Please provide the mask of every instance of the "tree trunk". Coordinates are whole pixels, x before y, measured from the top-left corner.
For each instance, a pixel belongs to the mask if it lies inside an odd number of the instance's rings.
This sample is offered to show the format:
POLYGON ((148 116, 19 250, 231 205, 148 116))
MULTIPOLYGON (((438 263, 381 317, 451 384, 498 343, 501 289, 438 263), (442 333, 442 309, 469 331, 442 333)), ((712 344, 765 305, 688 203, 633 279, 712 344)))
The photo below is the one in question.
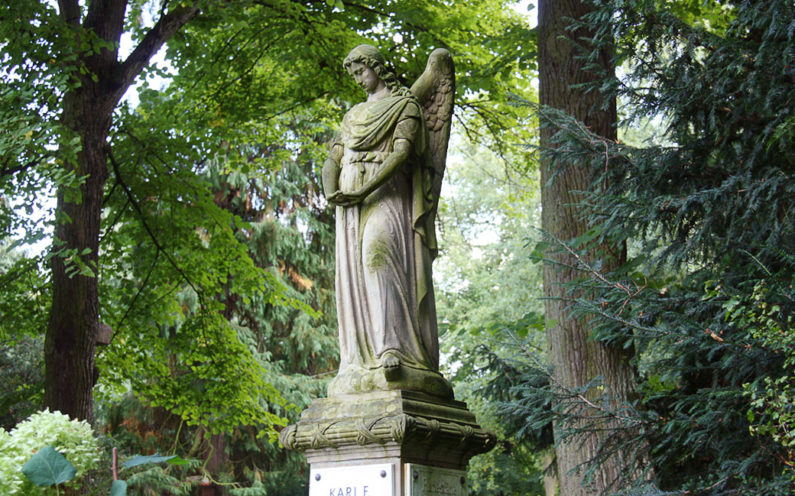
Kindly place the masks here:
MULTIPOLYGON (((95 381, 94 358, 99 311, 97 268, 103 193, 108 174, 106 155, 106 142, 112 121, 113 110, 136 77, 165 42, 198 12, 198 6, 190 4, 180 5, 162 16, 142 38, 139 44, 124 62, 117 61, 119 42, 123 31, 127 0, 91 0, 81 8, 77 0, 59 0, 59 13, 76 40, 85 39, 90 31, 111 46, 94 52, 74 54, 77 64, 84 65, 88 72, 81 70, 80 85, 64 94, 62 119, 67 130, 80 139, 81 149, 74 160, 62 149, 63 167, 85 179, 78 189, 61 185, 58 189, 55 236, 51 260, 53 292, 51 311, 45 338, 45 406, 76 418, 93 421, 92 389, 95 381), (78 274, 69 269, 74 263, 74 257, 79 257, 94 273, 78 274)), ((68 142, 71 136, 64 136, 64 142, 68 142)))
MULTIPOLYGON (((226 452, 227 443, 225 435, 219 434, 210 434, 205 431, 202 435, 204 436, 207 446, 205 469, 214 477, 222 473, 225 464, 229 463, 229 457, 226 452)), ((214 483, 210 483, 202 488, 201 496, 221 496, 223 493, 223 487, 214 483)))
POLYGON ((558 487, 558 482, 557 471, 552 467, 555 462, 555 452, 553 447, 546 448, 542 455, 541 462, 544 473, 543 479, 544 485, 544 492, 545 496, 556 496, 559 494, 558 487))
MULTIPOLYGON (((555 323, 547 331, 548 357, 553 368, 554 380, 562 387, 568 389, 582 387, 597 376, 603 376, 604 393, 612 397, 614 406, 625 400, 634 388, 635 373, 628 361, 633 352, 591 340, 588 322, 571 318, 565 300, 572 298, 564 286, 581 277, 581 273, 559 264, 547 263, 544 268, 545 315, 547 323, 555 323)), ((578 0, 540 0, 539 5, 539 91, 541 104, 557 108, 585 123, 591 131, 612 140, 616 138, 616 111, 615 100, 610 101, 604 110, 605 96, 596 91, 586 93, 570 86, 597 80, 601 75, 583 71, 584 61, 576 59, 575 46, 563 37, 582 43, 593 34, 581 30, 573 33, 566 31, 569 20, 581 17, 590 8, 578 0)), ((558 423, 554 426, 560 494, 568 496, 599 494, 610 488, 622 486, 619 480, 623 457, 618 453, 601 462, 591 484, 583 485, 584 465, 595 458, 601 441, 615 423, 588 419, 573 425, 574 420, 567 420, 566 428, 586 426, 608 429, 605 435, 587 434, 561 439, 563 425, 558 423)), ((547 159, 541 162, 542 208, 542 228, 556 238, 565 241, 581 236, 589 229, 575 205, 581 199, 575 192, 589 189, 588 170, 575 164, 569 164, 552 179, 553 167, 547 159)), ((558 250, 550 250, 547 255, 550 259, 572 265, 575 260, 558 250)), ((542 126, 540 141, 542 147, 551 146, 551 137, 556 131, 549 126, 542 126)), ((610 71, 609 53, 601 52, 600 59, 602 67, 610 71)), ((595 412, 583 404, 577 413, 593 418, 595 412)), ((606 263, 607 268, 621 260, 613 260, 606 263)))
POLYGON ((58 410, 72 417, 93 421, 92 389, 94 384, 94 355, 99 304, 96 271, 98 259, 100 223, 104 185, 108 175, 104 148, 110 125, 111 112, 115 105, 103 105, 96 84, 84 82, 84 86, 67 94, 64 99, 63 119, 66 126, 80 137, 81 149, 74 164, 64 164, 74 171, 76 177, 87 176, 78 191, 63 186, 58 189, 57 219, 53 249, 56 253, 63 250, 74 253, 93 270, 94 275, 69 273, 74 263, 69 256, 55 254, 51 259, 53 283, 53 297, 50 318, 45 340, 45 405, 52 410, 58 410))

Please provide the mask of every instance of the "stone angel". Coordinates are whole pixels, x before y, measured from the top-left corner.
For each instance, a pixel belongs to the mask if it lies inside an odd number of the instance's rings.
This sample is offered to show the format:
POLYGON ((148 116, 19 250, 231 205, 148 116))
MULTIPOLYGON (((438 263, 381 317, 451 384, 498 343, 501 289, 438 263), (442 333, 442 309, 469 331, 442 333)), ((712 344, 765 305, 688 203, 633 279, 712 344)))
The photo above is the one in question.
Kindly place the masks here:
POLYGON ((336 205, 336 298, 341 356, 339 373, 329 386, 329 396, 381 390, 410 390, 452 399, 452 389, 438 371, 439 361, 438 334, 430 265, 438 252, 434 224, 445 165, 455 93, 454 70, 450 53, 443 48, 431 52, 425 71, 410 89, 401 86, 393 73, 387 69, 382 55, 374 46, 360 45, 352 50, 344 60, 343 66, 367 95, 367 100, 352 107, 344 117, 340 131, 329 145, 330 152, 322 171, 324 194, 329 202, 336 205))

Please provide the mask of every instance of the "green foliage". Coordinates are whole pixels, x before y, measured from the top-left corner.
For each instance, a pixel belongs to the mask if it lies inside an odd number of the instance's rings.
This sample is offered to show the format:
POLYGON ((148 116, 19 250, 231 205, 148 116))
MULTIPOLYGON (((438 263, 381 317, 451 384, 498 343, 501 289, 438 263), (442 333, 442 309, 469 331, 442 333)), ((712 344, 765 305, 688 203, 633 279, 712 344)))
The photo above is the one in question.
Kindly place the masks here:
MULTIPOLYGON (((448 4, 421 2, 310 2, 237 0, 211 3, 167 44, 166 63, 146 67, 137 90, 139 105, 123 103, 116 108, 107 147, 109 177, 104 194, 98 266, 85 264, 84 253, 56 247, 54 252, 70 260, 68 274, 98 277, 101 320, 114 329, 111 345, 97 350, 99 426, 127 453, 178 452, 209 461, 213 434, 223 441, 222 467, 150 468, 129 479, 131 492, 171 485, 186 494, 194 487, 185 477, 207 476, 228 483, 239 494, 304 492, 306 473, 301 456, 278 449, 272 442, 276 428, 325 390, 324 380, 336 371, 336 322, 333 283, 333 220, 321 195, 317 177, 327 142, 347 108, 363 96, 340 67, 347 50, 364 41, 379 44, 408 85, 419 75, 432 48, 445 45, 454 53, 459 69, 458 115, 470 136, 503 147, 506 129, 518 132, 527 120, 526 110, 508 103, 508 93, 531 93, 525 74, 533 68, 532 32, 504 0, 481 0, 448 4)), ((60 124, 62 97, 87 70, 75 62, 76 56, 105 48, 93 33, 80 30, 77 37, 62 21, 53 3, 24 0, 0 7, 0 44, 3 48, 0 119, 6 132, 0 136, 0 239, 10 262, 0 265, 0 340, 16 343, 9 356, 26 350, 22 335, 39 336, 46 325, 51 292, 47 259, 15 252, 21 244, 43 240, 53 216, 47 198, 56 186, 70 196, 84 179, 64 171, 61 164, 74 161, 79 145, 60 124)), ((128 8, 124 26, 134 45, 141 40, 162 7, 158 2, 132 1, 128 8)), ((26 377, 33 377, 39 361, 25 361, 26 377)), ((2 399, 16 403, 20 389, 2 399)))
MULTIPOLYGON (((541 108, 542 121, 557 128, 555 149, 541 151, 557 162, 589 165, 593 180, 580 207, 593 226, 593 241, 629 242, 629 262, 609 274, 577 257, 574 263, 583 278, 572 290, 572 315, 592 322, 592 338, 636 350, 636 364, 641 378, 639 397, 615 409, 600 393, 598 380, 582 391, 565 391, 571 408, 551 412, 559 422, 570 422, 583 406, 620 421, 624 429, 607 439, 595 464, 618 446, 636 446, 637 474, 646 474, 661 491, 700 494, 788 494, 793 483, 791 383, 795 378, 791 326, 795 312, 795 261, 790 252, 795 243, 795 164, 791 150, 791 103, 795 95, 790 79, 793 50, 791 23, 795 7, 786 1, 702 4, 703 19, 716 18, 716 10, 731 12, 718 22, 696 22, 670 2, 619 0, 600 3, 596 13, 581 21, 590 24, 600 44, 615 46, 627 69, 620 79, 609 78, 599 83, 602 91, 611 92, 625 102, 626 126, 654 114, 666 125, 665 134, 636 147, 604 141, 567 116, 541 108)), ((526 404, 542 402, 556 392, 532 387, 519 399, 526 404)), ((588 251, 588 240, 561 240, 574 256, 588 251)), ((643 475, 637 479, 637 494, 650 490, 643 475)), ((572 436, 600 426, 595 424, 570 430, 572 436)), ((538 423, 547 414, 540 410, 526 424, 538 423)))
POLYGON ((118 495, 122 496, 131 495, 146 495, 155 492, 162 494, 187 495, 198 482, 196 477, 185 477, 186 473, 195 469, 198 464, 198 460, 186 460, 176 455, 162 456, 156 454, 147 456, 136 455, 122 463, 121 475, 129 480, 116 480, 111 483, 111 496, 118 495), (172 467, 165 468, 156 465, 164 463, 172 467), (127 471, 133 468, 137 468, 132 474, 127 471), (173 467, 177 467, 173 472, 169 469, 173 467))
POLYGON ((471 351, 471 361, 477 364, 476 374, 481 378, 475 384, 475 402, 467 400, 473 411, 479 412, 478 419, 498 434, 498 444, 492 452, 475 458, 469 466, 471 493, 484 495, 498 493, 506 495, 544 494, 544 484, 548 478, 554 479, 555 470, 552 431, 550 419, 539 412, 549 412, 549 401, 538 404, 528 404, 523 401, 528 391, 545 387, 548 383, 548 376, 539 369, 540 351, 536 348, 542 329, 526 326, 526 318, 514 323, 506 324, 501 328, 504 333, 502 346, 495 351, 482 344, 471 351), (517 333, 528 333, 524 338, 518 338, 517 333))
POLYGON ((540 291, 540 273, 529 261, 527 238, 535 236, 532 226, 539 214, 535 175, 522 173, 510 168, 493 153, 464 139, 453 142, 439 211, 442 253, 435 264, 436 292, 442 346, 457 398, 466 401, 482 426, 498 434, 498 444, 494 450, 473 459, 468 470, 469 494, 494 494, 517 495, 541 493, 545 459, 541 450, 549 441, 517 432, 517 419, 504 414, 500 401, 507 400, 514 376, 493 367, 493 362, 515 359, 514 342, 523 342, 531 352, 531 358, 540 359, 544 330, 536 312, 527 310, 539 308, 537 296, 540 291))
MULTIPOLYGON (((529 95, 532 91, 525 75, 534 68, 534 35, 525 21, 511 10, 510 3, 503 0, 480 0, 469 2, 445 4, 415 0, 403 1, 347 2, 340 8, 329 2, 298 3, 283 1, 268 3, 242 0, 233 7, 218 3, 193 23, 169 46, 168 59, 187 84, 178 86, 190 123, 209 131, 212 136, 227 133, 243 138, 249 126, 256 124, 257 138, 274 129, 271 119, 318 102, 334 102, 338 106, 331 121, 337 125, 347 106, 361 98, 360 90, 341 68, 341 61, 350 49, 366 41, 380 47, 405 85, 409 86, 421 74, 432 47, 448 47, 456 61, 458 93, 456 113, 471 137, 502 140, 521 127, 526 111, 508 103, 512 94, 529 95)), ((287 133, 277 130, 273 142, 280 142, 287 133)))
MULTIPOLYGON (((518 321, 531 309, 539 309, 539 303, 533 290, 540 288, 540 277, 536 268, 527 263, 529 254, 528 241, 537 235, 533 227, 540 214, 535 175, 512 170, 492 152, 462 139, 452 146, 439 212, 443 251, 434 266, 439 281, 437 294, 442 334, 445 344, 457 348, 467 336, 477 342, 499 343, 502 339, 502 324, 518 321)), ((523 338, 528 328, 521 328, 523 338)))
POLYGON ((195 489, 196 485, 196 481, 189 481, 175 476, 158 466, 153 466, 127 476, 127 495, 132 496, 144 496, 150 494, 162 494, 172 496, 189 496, 195 489))
POLYGON ((793 458, 795 446, 795 398, 791 382, 789 377, 781 377, 775 380, 765 376, 762 391, 755 391, 749 384, 744 385, 746 393, 750 396, 750 408, 747 415, 748 421, 752 424, 749 428, 752 433, 763 438, 769 437, 777 443, 782 445, 785 450, 785 456, 788 461, 793 458), (763 419, 764 423, 755 423, 757 416, 763 419))
POLYGON ((266 404, 283 402, 269 380, 267 364, 258 361, 245 341, 244 330, 228 316, 226 299, 257 300, 277 305, 284 293, 273 275, 256 266, 237 234, 247 223, 215 202, 211 183, 194 162, 200 162, 199 151, 187 144, 187 136, 169 136, 171 123, 156 116, 150 118, 128 113, 121 120, 127 128, 126 135, 117 139, 116 153, 127 158, 122 162, 113 161, 115 185, 107 199, 109 224, 104 239, 106 248, 100 261, 101 275, 112 275, 102 280, 101 290, 118 298, 107 300, 102 312, 117 332, 112 344, 102 355, 98 363, 109 385, 118 387, 131 381, 133 389, 152 405, 167 408, 182 417, 189 425, 202 425, 219 432, 228 431, 252 418, 260 419, 261 434, 274 435, 273 426, 285 423, 266 404), (142 149, 142 141, 150 145, 142 149))
MULTIPOLYGON (((88 51, 90 46, 78 46, 81 42, 74 37, 64 35, 68 29, 51 3, 43 2, 22 1, 4 3, 0 8, 0 45, 3 49, 2 65, 0 69, 0 128, 4 129, 0 136, 0 238, 21 237, 23 242, 33 243, 46 237, 46 218, 37 213, 48 209, 47 194, 40 194, 56 184, 76 185, 80 179, 60 168, 59 163, 77 153, 77 141, 71 138, 58 117, 60 99, 65 91, 76 84, 75 73, 79 68, 73 64, 75 50, 88 51), (59 145, 64 153, 56 158, 54 151, 59 145)), ((91 44, 91 39, 84 39, 84 43, 91 44)))
POLYGON ((36 486, 45 487, 56 486, 67 482, 71 480, 75 477, 77 470, 65 457, 53 449, 52 446, 45 446, 39 450, 23 465, 22 470, 23 474, 36 486))
POLYGON ((23 337, 18 342, 0 345, 0 427, 9 429, 41 408, 41 401, 43 390, 43 374, 42 367, 43 344, 41 338, 23 337))
POLYGON ((175 456, 177 455, 161 456, 156 454, 154 455, 145 456, 143 455, 136 455, 132 458, 122 463, 123 468, 129 468, 141 465, 154 463, 167 462, 172 463, 173 460, 177 460, 179 458, 175 456))
MULTIPOLYGON (((19 362, 9 366, 20 369, 18 378, 26 377, 33 379, 32 374, 42 360, 35 357, 35 349, 41 346, 41 340, 37 338, 45 327, 50 304, 50 289, 48 277, 42 274, 44 264, 41 257, 29 256, 18 247, 18 243, 0 240, 0 284, 4 288, 0 302, 0 341, 4 353, 19 354, 19 362), (21 368, 30 367, 23 375, 21 368), (31 337, 27 340, 23 339, 26 335, 31 337)), ((31 379, 30 386, 37 382, 31 379)))
MULTIPOLYGON (((117 391, 132 378, 135 391, 151 406, 161 406, 193 423, 190 409, 216 401, 225 415, 242 400, 259 402, 259 408, 293 419, 298 411, 271 397, 247 393, 236 398, 208 396, 206 386, 215 377, 239 377, 239 370, 256 371, 279 390, 287 402, 302 407, 325 389, 318 377, 328 377, 336 369, 336 321, 333 291, 333 222, 320 193, 316 170, 327 152, 324 147, 349 103, 362 98, 339 64, 348 50, 368 37, 382 45, 408 84, 420 74, 432 45, 456 46, 465 80, 462 91, 494 92, 494 101, 477 103, 481 113, 471 113, 473 130, 484 115, 493 122, 498 112, 519 113, 521 109, 500 104, 509 80, 516 81, 519 70, 513 61, 526 55, 514 49, 501 55, 499 49, 517 41, 524 24, 507 12, 487 19, 469 14, 485 9, 503 13, 502 2, 478 2, 443 11, 426 3, 348 5, 341 11, 324 4, 238 2, 234 10, 223 4, 209 9, 168 46, 169 72, 153 67, 148 75, 168 76, 167 86, 160 91, 142 88, 137 109, 123 109, 112 137, 115 165, 104 219, 108 219, 101 273, 114 275, 101 281, 107 294, 120 294, 120 299, 104 300, 103 314, 118 334, 100 360, 102 382, 117 391), (250 352, 256 366, 234 364, 239 353, 218 344, 214 359, 233 363, 224 369, 194 351, 208 348, 187 330, 223 326, 225 319, 250 352), (231 257, 219 248, 234 238, 264 277, 265 291, 250 291, 243 279, 251 276, 251 266, 237 266, 229 276, 224 271, 231 257), (497 57, 501 60, 501 83, 479 73, 497 57), (215 311, 224 321, 202 316, 201 326, 188 327, 190 320, 215 311), (162 241, 163 250, 151 246, 151 237, 162 241), (195 369, 194 362, 206 364, 206 373, 195 369), (470 43, 473 35, 484 43, 470 43), (166 252, 179 254, 169 261, 166 252), (198 384, 198 394, 187 394, 198 384)), ((251 435, 263 426, 239 416, 228 418, 225 455, 240 461, 234 469, 214 476, 269 491, 301 491, 306 479, 299 456, 285 453, 251 435)), ((218 426, 205 420, 194 423, 218 426)))
MULTIPOLYGON (((119 296, 103 300, 103 315, 117 332, 114 342, 99 360, 103 381, 117 388, 131 380, 135 390, 154 406, 162 406, 179 413, 187 422, 227 430, 251 417, 280 423, 270 412, 282 408, 276 396, 256 394, 280 374, 282 359, 291 370, 315 374, 334 370, 329 358, 317 358, 335 347, 330 270, 330 219, 317 189, 314 169, 325 151, 322 146, 338 122, 348 101, 360 98, 339 64, 349 48, 363 40, 350 26, 379 26, 376 36, 393 49, 398 32, 407 40, 395 51, 413 55, 393 59, 409 81, 419 75, 431 43, 440 42, 441 26, 455 26, 443 38, 465 50, 472 33, 453 23, 436 8, 425 4, 390 6, 347 4, 341 12, 323 3, 310 4, 238 2, 234 9, 221 4, 210 8, 169 45, 169 84, 161 93, 144 87, 139 93, 141 102, 135 110, 122 109, 112 139, 115 161, 106 210, 107 225, 100 271, 102 292, 119 296), (329 318, 320 327, 312 315, 301 315, 300 309, 322 310, 329 318), (252 371, 250 380, 223 381, 239 370, 252 371), (250 356, 235 343, 235 338, 258 351, 250 356), (315 290, 300 289, 308 284, 318 286, 315 290)), ((478 52, 478 62, 492 58, 502 44, 500 29, 520 29, 521 21, 507 13, 475 34, 484 40, 493 39, 488 50, 478 52)), ((479 89, 497 91, 498 87, 480 78, 479 89)), ((480 67, 472 57, 461 60, 464 67, 480 67)), ((505 77, 516 77, 517 69, 505 67, 505 77)), ((167 75, 154 66, 149 74, 167 75)))
POLYGON ((112 482, 110 492, 110 496, 127 496, 127 491, 128 485, 126 481, 122 480, 116 480, 112 482))
MULTIPOLYGON (((795 460, 795 394, 793 374, 795 370, 795 334, 791 332, 795 319, 795 314, 782 312, 782 308, 776 293, 787 295, 786 281, 774 282, 763 281, 758 283, 750 294, 745 295, 748 301, 730 300, 724 304, 726 311, 725 320, 750 329, 756 344, 774 355, 785 358, 783 365, 785 373, 775 376, 762 376, 755 378, 752 382, 743 384, 744 393, 749 401, 747 417, 751 434, 757 437, 761 443, 767 443, 771 440, 781 446, 783 459, 789 461, 795 460)), ((795 470, 789 475, 795 484, 795 470)))
POLYGON ((15 494, 34 495, 45 494, 44 486, 64 483, 63 474, 71 474, 77 481, 89 470, 95 467, 99 459, 99 448, 90 425, 83 421, 70 420, 67 415, 45 410, 34 414, 19 424, 8 433, 0 428, 0 446, 3 454, 0 458, 0 490, 5 494, 11 495, 15 494), (29 467, 24 471, 30 480, 23 479, 23 467, 29 467))
POLYGON ((15 453, 10 434, 4 429, 0 427, 0 452, 4 453, 0 461, 0 489, 7 494, 13 494, 17 491, 23 480, 21 476, 21 465, 25 461, 18 459, 21 457, 10 456, 15 453))
MULTIPOLYGON (((165 406, 173 414, 206 402, 203 390, 189 398, 184 386, 227 378, 229 382, 239 383, 241 372, 259 374, 291 404, 305 406, 325 388, 313 376, 334 371, 336 338, 333 286, 332 218, 326 213, 312 169, 323 149, 316 141, 329 134, 325 128, 309 126, 305 118, 293 114, 278 121, 295 129, 295 139, 272 143, 255 141, 248 135, 243 142, 230 142, 246 152, 241 155, 234 147, 199 164, 199 173, 190 179, 211 199, 200 207, 227 216, 223 223, 269 285, 279 292, 246 294, 236 291, 234 273, 209 300, 217 306, 218 326, 227 321, 255 364, 212 370, 198 377, 196 366, 185 367, 180 347, 189 345, 196 334, 183 332, 182 318, 202 311, 201 304, 162 256, 136 252, 127 256, 122 253, 128 241, 122 238, 118 252, 108 254, 110 264, 129 264, 133 271, 126 270, 137 287, 131 284, 126 305, 116 310, 125 326, 116 325, 117 337, 102 359, 114 367, 107 372, 123 384, 133 367, 139 367, 147 383, 134 390, 152 406, 165 406), (169 340, 162 359, 153 354, 153 346, 137 339, 131 344, 115 340, 141 335, 141 330, 163 318, 172 320, 169 326, 153 327, 149 344, 164 336, 169 340), (143 364, 129 353, 135 349, 162 369, 163 398, 174 403, 162 404, 151 401, 152 381, 151 365, 143 364), (241 156, 263 168, 244 172, 236 162, 241 156), (176 284, 166 287, 172 294, 157 291, 161 280, 177 279, 176 284), (174 372, 186 382, 173 385, 174 372), (130 364, 117 370, 120 360, 130 364), (166 312, 162 318, 151 313, 166 312)), ((233 477, 226 481, 285 488, 285 479, 300 485, 300 458, 259 439, 265 417, 243 413, 226 435, 225 456, 239 461, 233 473, 214 473, 214 477, 233 477), (287 460, 296 470, 282 469, 287 460)), ((153 418, 151 429, 162 435, 127 438, 128 429, 113 429, 113 433, 129 439, 129 451, 171 450, 169 438, 178 430, 173 421, 168 431, 153 418)), ((297 415, 297 409, 255 390, 245 400, 280 416, 297 415)), ((123 212, 108 239, 113 243, 121 235, 149 236, 134 222, 124 224, 126 199, 120 196, 119 203, 109 203, 123 212)), ((188 211, 190 219, 146 221, 157 236, 168 240, 170 229, 184 221, 203 223, 207 216, 200 211, 188 211)), ((185 426, 178 441, 191 451, 191 434, 200 437, 202 432, 185 426)), ((129 122, 140 130, 157 121, 157 114, 147 118, 131 115, 129 122)), ((147 160, 159 161, 170 145, 168 139, 158 153, 140 158, 146 169, 147 160)), ((184 272, 207 270, 207 253, 204 262, 188 266, 184 272)), ((228 398, 216 398, 225 415, 233 405, 228 398)), ((167 187, 153 187, 161 203, 166 197, 167 187)), ((130 177, 145 184, 157 180, 137 177, 131 173, 130 177)), ((126 410, 120 415, 140 419, 139 414, 126 410)), ((219 268, 229 260, 220 252, 219 268)), ((175 178, 159 176, 168 185, 175 178)), ((240 351, 224 360, 239 359, 240 351)), ((200 242, 213 242, 205 233, 200 242)), ((150 139, 157 140, 159 135, 155 130, 150 139)), ((200 451, 191 456, 206 456, 200 451)), ((124 270, 110 270, 119 275, 124 270)))

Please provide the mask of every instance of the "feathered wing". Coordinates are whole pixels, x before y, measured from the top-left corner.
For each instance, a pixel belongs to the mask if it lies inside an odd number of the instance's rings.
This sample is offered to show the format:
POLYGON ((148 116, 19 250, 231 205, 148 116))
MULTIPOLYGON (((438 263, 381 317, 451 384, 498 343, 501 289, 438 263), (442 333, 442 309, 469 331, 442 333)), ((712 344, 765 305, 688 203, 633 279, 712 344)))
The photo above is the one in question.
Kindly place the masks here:
POLYGON ((455 80, 454 67, 451 54, 448 50, 440 48, 435 50, 430 54, 425 70, 418 80, 412 85, 411 90, 423 106, 423 110, 429 133, 429 141, 428 145, 432 169, 431 174, 432 215, 434 216, 438 202, 445 166, 452 119, 455 94, 455 80))

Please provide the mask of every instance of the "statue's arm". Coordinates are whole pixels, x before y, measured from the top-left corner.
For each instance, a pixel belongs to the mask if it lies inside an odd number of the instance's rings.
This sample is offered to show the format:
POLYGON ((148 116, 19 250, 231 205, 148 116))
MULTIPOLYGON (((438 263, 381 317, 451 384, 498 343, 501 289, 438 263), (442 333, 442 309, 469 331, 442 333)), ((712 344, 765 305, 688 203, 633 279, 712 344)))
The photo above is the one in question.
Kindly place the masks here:
POLYGON ((410 158, 413 148, 413 144, 421 130, 421 124, 418 118, 412 117, 407 117, 402 120, 396 125, 393 137, 392 152, 385 158, 377 172, 357 191, 350 195, 353 204, 361 201, 391 178, 394 173, 410 158))
POLYGON ((396 138, 393 144, 393 151, 387 156, 376 174, 371 177, 369 181, 353 194, 359 197, 359 202, 367 196, 387 181, 395 172, 403 164, 407 161, 411 153, 412 147, 412 142, 405 138, 396 138))
POLYGON ((328 197, 329 202, 344 206, 350 206, 360 203, 371 193, 387 181, 410 156, 412 148, 412 142, 405 138, 396 138, 393 143, 393 151, 388 155, 375 175, 365 184, 359 190, 349 193, 343 193, 339 191, 328 197))
POLYGON ((393 137, 392 152, 385 158, 377 172, 357 191, 347 193, 337 192, 327 198, 330 202, 345 206, 354 205, 360 203, 371 193, 383 184, 410 158, 413 147, 413 142, 421 131, 421 123, 417 118, 407 117, 397 124, 393 137))
POLYGON ((323 166, 321 174, 322 184, 325 197, 328 199, 335 193, 339 191, 338 183, 340 168, 340 163, 343 153, 343 146, 339 143, 334 143, 331 148, 330 153, 323 166))

